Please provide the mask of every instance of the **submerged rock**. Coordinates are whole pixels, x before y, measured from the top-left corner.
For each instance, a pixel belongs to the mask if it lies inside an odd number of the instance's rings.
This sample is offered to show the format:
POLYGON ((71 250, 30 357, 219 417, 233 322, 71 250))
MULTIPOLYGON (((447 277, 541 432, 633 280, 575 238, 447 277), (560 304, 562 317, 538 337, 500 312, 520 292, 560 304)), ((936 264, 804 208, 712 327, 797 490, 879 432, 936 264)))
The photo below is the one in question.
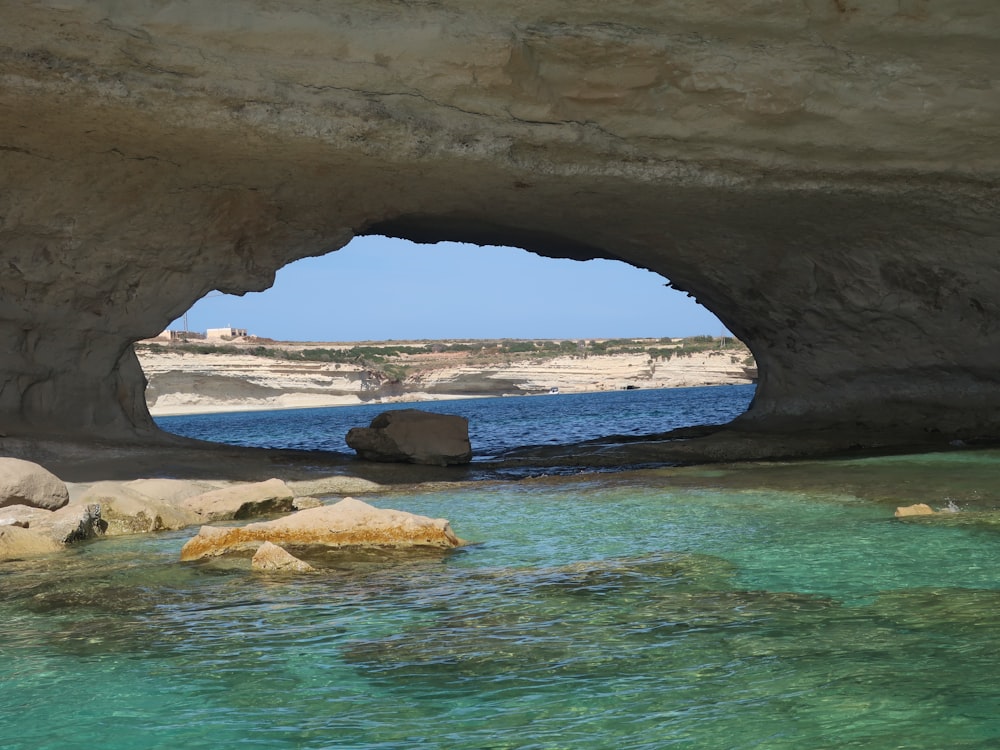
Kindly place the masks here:
POLYGON ((283 548, 266 540, 254 554, 251 561, 252 570, 264 572, 283 572, 298 573, 315 572, 315 568, 292 555, 283 548))
POLYGON ((452 531, 447 520, 430 518, 396 510, 380 509, 353 498, 346 498, 333 505, 304 510, 273 521, 253 523, 242 527, 223 527, 203 526, 197 535, 186 543, 181 551, 181 561, 188 561, 256 548, 263 542, 295 546, 317 546, 331 548, 360 547, 389 547, 396 548, 429 547, 448 549, 464 544, 452 531))
POLYGON ((0 507, 12 505, 21 505, 48 510, 55 510, 69 503, 69 495, 66 485, 56 476, 36 463, 15 458, 3 457, 0 460, 0 507))
POLYGON ((468 434, 468 420, 460 416, 438 414, 415 409, 404 409, 385 412, 373 419, 368 428, 353 428, 347 433, 346 442, 362 459, 383 462, 404 462, 440 466, 470 463, 472 456, 471 445, 468 434))

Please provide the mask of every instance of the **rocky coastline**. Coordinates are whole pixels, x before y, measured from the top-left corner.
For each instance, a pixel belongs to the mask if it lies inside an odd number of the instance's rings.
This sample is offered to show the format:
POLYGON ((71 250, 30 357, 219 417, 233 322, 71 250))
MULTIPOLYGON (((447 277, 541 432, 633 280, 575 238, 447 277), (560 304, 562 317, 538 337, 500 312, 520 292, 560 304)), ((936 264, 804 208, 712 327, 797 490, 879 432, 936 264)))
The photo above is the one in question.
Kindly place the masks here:
POLYGON ((701 336, 684 339, 632 339, 567 341, 491 341, 387 342, 378 344, 322 343, 302 344, 245 339, 214 345, 195 343, 146 343, 136 346, 139 360, 148 381, 145 399, 153 416, 198 413, 424 401, 477 397, 575 393, 617 390, 753 383, 753 360, 748 349, 736 339, 701 336))

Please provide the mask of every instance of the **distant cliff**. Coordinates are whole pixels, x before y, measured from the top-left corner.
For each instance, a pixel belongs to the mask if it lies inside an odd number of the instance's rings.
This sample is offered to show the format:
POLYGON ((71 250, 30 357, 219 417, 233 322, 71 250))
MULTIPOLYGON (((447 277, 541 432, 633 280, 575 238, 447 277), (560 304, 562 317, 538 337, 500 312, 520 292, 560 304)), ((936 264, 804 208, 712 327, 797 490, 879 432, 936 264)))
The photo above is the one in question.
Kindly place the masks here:
POLYGON ((752 357, 740 341, 703 336, 684 339, 630 339, 570 341, 529 341, 519 340, 416 342, 369 345, 345 344, 297 344, 251 341, 212 345, 197 343, 164 345, 140 343, 136 350, 148 380, 147 401, 152 414, 165 414, 395 402, 470 397, 521 395, 746 383, 751 382, 752 357))

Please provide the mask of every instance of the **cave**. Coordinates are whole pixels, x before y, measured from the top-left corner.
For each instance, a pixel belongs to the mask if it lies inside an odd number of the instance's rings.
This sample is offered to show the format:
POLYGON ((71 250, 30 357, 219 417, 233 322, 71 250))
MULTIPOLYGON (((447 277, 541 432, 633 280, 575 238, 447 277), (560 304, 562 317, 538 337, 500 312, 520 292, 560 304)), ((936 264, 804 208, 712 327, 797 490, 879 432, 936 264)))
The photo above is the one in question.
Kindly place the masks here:
POLYGON ((756 434, 802 435, 835 430, 849 444, 993 439, 999 429, 1000 167, 997 27, 985 2, 832 3, 752 4, 738 12, 706 5, 521 4, 256 1, 218 3, 67 1, 5 4, 0 9, 0 250, 3 260, 0 299, 0 431, 9 436, 158 440, 132 343, 156 334, 211 289, 237 294, 267 288, 283 264, 340 248, 356 235, 381 234, 423 242, 445 240, 516 246, 550 257, 616 259, 661 274, 712 312, 753 351, 760 372, 756 399, 731 429, 756 434))

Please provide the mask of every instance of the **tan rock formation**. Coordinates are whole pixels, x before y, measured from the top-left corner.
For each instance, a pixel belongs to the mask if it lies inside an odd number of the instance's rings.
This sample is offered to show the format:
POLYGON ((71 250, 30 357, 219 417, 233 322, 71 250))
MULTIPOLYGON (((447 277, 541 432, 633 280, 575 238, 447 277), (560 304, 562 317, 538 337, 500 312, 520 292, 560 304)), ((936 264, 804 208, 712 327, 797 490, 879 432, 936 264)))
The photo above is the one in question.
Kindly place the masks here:
POLYGON ((198 533, 183 546, 180 560, 187 561, 255 548, 265 541, 284 546, 363 547, 387 547, 396 548, 429 547, 448 549, 461 546, 464 542, 456 537, 446 519, 433 519, 401 511, 376 508, 353 498, 346 498, 333 505, 300 511, 274 521, 254 523, 241 527, 221 527, 203 526, 198 533))
POLYGON ((294 493, 281 479, 273 478, 263 482, 234 485, 185 499, 180 504, 181 509, 196 514, 202 521, 237 520, 273 513, 286 512, 293 510, 294 493))
POLYGON ((29 557, 61 551, 63 546, 44 533, 15 526, 0 526, 0 561, 29 557))
MULTIPOLYGON (((111 482, 101 482, 89 487, 79 499, 74 499, 71 504, 98 504, 101 509, 101 517, 105 524, 105 534, 112 536, 178 529, 204 522, 203 517, 191 510, 179 507, 179 499, 171 494, 180 490, 178 480, 141 480, 127 483, 111 482)), ((193 483, 182 483, 192 488, 198 487, 193 483)))
POLYGON ((69 502, 68 488, 59 478, 38 464, 16 458, 0 457, 0 507, 22 505, 51 511, 62 507, 69 502))
POLYGON ((934 515, 935 511, 928 505, 924 503, 919 503, 908 506, 901 506, 896 508, 894 515, 897 518, 902 518, 916 516, 934 515))
POLYGON ((290 554, 281 547, 270 542, 264 541, 254 554, 251 560, 251 568, 256 571, 265 572, 298 573, 316 572, 314 567, 290 554))
POLYGON ((935 431, 951 436, 994 435, 1000 426, 1000 325, 1000 83, 1000 29, 993 0, 959 0, 856 3, 832 1, 722 3, 492 2, 379 3, 374 0, 183 3, 175 0, 13 0, 0 4, 0 296, 0 429, 13 434, 142 436, 154 430, 143 399, 144 380, 129 343, 155 334, 210 289, 239 293, 266 288, 283 263, 337 249, 358 233, 383 233, 423 240, 453 239, 516 245, 553 257, 611 257, 658 272, 705 304, 752 349, 761 372, 757 397, 744 423, 769 430, 838 425, 854 430, 935 431))

